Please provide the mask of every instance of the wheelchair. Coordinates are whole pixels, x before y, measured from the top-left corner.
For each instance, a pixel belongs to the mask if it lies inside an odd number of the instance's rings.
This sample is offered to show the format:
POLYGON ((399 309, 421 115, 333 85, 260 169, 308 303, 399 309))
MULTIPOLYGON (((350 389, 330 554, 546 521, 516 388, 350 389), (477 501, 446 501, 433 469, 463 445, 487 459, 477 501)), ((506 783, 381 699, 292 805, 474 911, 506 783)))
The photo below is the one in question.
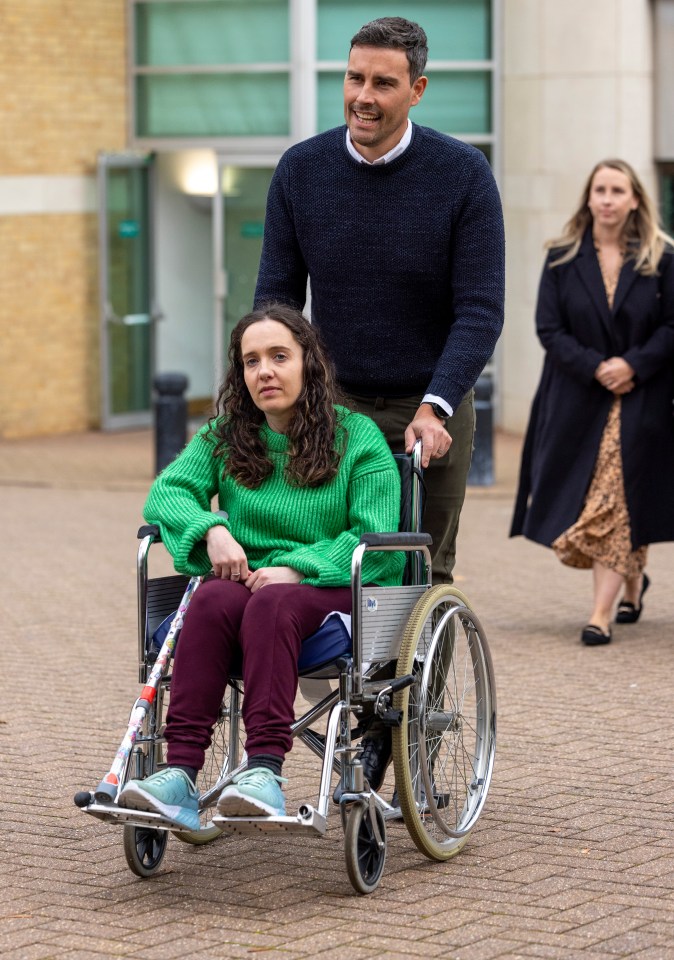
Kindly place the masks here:
POLYGON ((293 735, 322 760, 317 802, 301 804, 295 815, 260 817, 223 817, 215 808, 220 792, 246 764, 241 716, 243 684, 235 675, 229 680, 199 781, 201 830, 190 831, 160 814, 118 807, 117 796, 128 779, 144 779, 165 764, 164 723, 170 692, 172 654, 190 598, 202 579, 175 575, 150 578, 148 559, 151 546, 161 540, 158 526, 141 526, 137 563, 139 680, 143 688, 132 709, 127 731, 109 771, 95 790, 76 793, 75 804, 99 820, 122 825, 126 863, 137 877, 149 878, 161 867, 170 833, 185 844, 207 844, 224 835, 266 834, 273 831, 324 836, 333 799, 334 779, 339 778, 341 789, 338 806, 343 831, 346 871, 356 893, 368 894, 377 888, 384 870, 387 849, 386 822, 401 815, 413 843, 430 860, 447 861, 463 848, 484 807, 493 770, 496 734, 496 696, 492 663, 484 631, 466 596, 450 585, 431 586, 430 535, 420 532, 423 489, 420 442, 411 456, 397 457, 403 483, 400 532, 363 535, 352 556, 352 608, 350 633, 336 614, 303 643, 299 678, 334 680, 337 686, 293 723, 293 735), (352 717, 375 715, 392 728, 393 760, 397 800, 395 806, 369 788, 360 761, 360 746, 353 742, 352 717), (370 550, 406 551, 405 586, 391 587, 364 586, 361 575, 363 556, 370 550), (322 719, 326 726, 323 734, 314 729, 322 719))

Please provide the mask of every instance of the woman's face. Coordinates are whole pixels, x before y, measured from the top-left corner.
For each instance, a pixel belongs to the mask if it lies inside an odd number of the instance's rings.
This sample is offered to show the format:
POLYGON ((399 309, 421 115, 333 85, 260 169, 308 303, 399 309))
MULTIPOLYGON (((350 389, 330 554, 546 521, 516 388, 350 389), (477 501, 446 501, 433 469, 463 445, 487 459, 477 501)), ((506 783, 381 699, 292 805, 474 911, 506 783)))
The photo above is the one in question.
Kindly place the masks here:
POLYGON ((303 350, 291 332, 284 324, 270 318, 254 323, 245 330, 241 342, 241 350, 245 382, 254 403, 264 414, 270 427, 276 432, 285 433, 296 409, 297 400, 303 387, 303 350))
POLYGON ((588 205, 595 224, 617 230, 621 230, 624 226, 631 211, 635 210, 638 205, 638 200, 633 191, 630 179, 622 172, 611 168, 603 167, 597 171, 592 179, 588 201, 588 205))

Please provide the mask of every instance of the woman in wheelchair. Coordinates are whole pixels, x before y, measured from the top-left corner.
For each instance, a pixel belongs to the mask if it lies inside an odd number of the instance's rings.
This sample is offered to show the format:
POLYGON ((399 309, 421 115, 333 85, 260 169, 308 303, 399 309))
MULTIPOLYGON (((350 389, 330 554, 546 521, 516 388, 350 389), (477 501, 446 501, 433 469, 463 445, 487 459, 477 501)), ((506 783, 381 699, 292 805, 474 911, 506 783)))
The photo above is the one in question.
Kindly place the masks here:
MULTIPOLYGON (((157 523, 178 572, 206 576, 189 605, 175 654, 165 735, 168 746, 167 767, 146 779, 128 781, 117 801, 122 807, 166 813, 192 831, 199 829, 197 780, 231 671, 243 669, 247 767, 221 794, 217 809, 225 816, 284 815, 282 764, 290 746, 301 644, 332 611, 351 612, 350 571, 352 553, 362 533, 398 530, 400 493, 398 470, 382 434, 372 420, 336 404, 337 391, 332 370, 312 326, 296 310, 276 304, 243 317, 233 332, 229 352, 229 369, 218 396, 217 413, 153 483, 143 514, 148 522, 157 523), (217 494, 219 512, 211 512, 211 502, 217 494)), ((394 585, 401 583, 403 555, 396 552, 366 552, 363 562, 363 583, 394 585)))

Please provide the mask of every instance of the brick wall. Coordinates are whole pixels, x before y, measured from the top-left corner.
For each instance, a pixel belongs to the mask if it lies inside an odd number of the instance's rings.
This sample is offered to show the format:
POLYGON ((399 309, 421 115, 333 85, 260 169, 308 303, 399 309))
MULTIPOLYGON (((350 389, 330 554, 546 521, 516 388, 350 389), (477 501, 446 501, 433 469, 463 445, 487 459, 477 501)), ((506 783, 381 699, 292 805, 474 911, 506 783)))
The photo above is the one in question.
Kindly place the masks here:
MULTIPOLYGON (((84 430, 97 423, 99 402, 96 217, 92 213, 44 214, 0 216, 0 436, 11 437, 84 430)), ((8 0, 0 8, 0 177, 95 175, 97 152, 121 150, 126 147, 125 0, 8 0)))
POLYGON ((0 382, 0 422, 3 437, 13 437, 87 430, 96 419, 98 406, 98 329, 96 293, 96 219, 94 215, 51 215, 0 218, 0 249, 8 250, 11 269, 5 269, 0 294, 4 319, 2 333, 2 378, 0 382))

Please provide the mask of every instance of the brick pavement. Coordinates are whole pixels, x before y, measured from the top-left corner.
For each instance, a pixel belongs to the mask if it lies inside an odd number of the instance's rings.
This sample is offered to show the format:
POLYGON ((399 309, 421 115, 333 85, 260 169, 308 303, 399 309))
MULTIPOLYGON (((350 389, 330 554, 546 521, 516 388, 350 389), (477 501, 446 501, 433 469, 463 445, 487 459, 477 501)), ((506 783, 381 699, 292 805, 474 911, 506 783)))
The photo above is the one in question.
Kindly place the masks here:
MULTIPOLYGON (((171 841, 161 872, 149 881, 137 880, 126 867, 118 829, 88 818, 71 805, 74 791, 94 785, 109 765, 137 690, 135 664, 135 533, 152 466, 151 436, 144 432, 114 435, 93 434, 0 443, 0 518, 3 552, 0 730, 0 953, 4 960, 193 957, 349 958, 554 958, 666 960, 674 957, 674 841, 671 707, 674 667, 674 544, 653 547, 649 567, 653 582, 642 623, 616 629, 614 645, 589 651, 577 642, 590 599, 589 575, 561 568, 549 551, 506 536, 518 450, 516 438, 499 438, 496 487, 471 490, 462 521, 458 585, 469 594, 491 640, 499 699, 499 736, 494 780, 485 812, 464 851, 448 864, 433 864, 418 853, 401 825, 390 827, 386 872, 378 892, 365 899, 353 895, 344 868, 339 818, 331 818, 326 839, 224 839, 201 849, 171 841)), ((317 767, 297 750, 289 763, 291 801, 315 798, 317 767)))

